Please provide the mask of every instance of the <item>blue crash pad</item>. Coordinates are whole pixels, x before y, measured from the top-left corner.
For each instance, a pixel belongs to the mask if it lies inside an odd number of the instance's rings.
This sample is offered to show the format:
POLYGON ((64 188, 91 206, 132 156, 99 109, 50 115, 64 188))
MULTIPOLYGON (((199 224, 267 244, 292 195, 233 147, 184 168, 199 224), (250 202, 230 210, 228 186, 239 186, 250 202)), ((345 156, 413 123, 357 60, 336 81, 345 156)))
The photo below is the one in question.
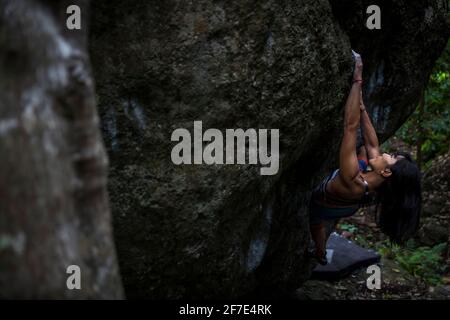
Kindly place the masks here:
POLYGON ((379 262, 381 257, 378 253, 372 250, 363 248, 336 233, 332 233, 327 242, 327 256, 328 264, 324 266, 318 265, 313 271, 312 278, 326 280, 338 280, 346 277, 354 271, 360 268, 375 264, 379 262))

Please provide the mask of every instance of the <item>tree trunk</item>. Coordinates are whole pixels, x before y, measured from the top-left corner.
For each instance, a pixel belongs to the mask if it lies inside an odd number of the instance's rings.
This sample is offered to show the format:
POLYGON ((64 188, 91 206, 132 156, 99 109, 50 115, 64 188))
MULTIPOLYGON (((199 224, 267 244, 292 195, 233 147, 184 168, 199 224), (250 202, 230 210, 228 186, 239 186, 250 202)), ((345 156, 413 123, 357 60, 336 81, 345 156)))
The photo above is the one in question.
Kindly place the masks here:
POLYGON ((423 158, 422 153, 422 147, 424 135, 423 122, 424 111, 425 99, 425 89, 422 93, 419 103, 417 123, 418 135, 418 137, 416 145, 417 155, 417 163, 420 169, 422 167, 423 158))
POLYGON ((87 1, 59 1, 51 5, 49 1, 2 0, 0 4, 0 220, 0 298, 119 298, 123 296, 112 237, 111 221, 106 187, 107 169, 107 159, 98 126, 93 83, 86 49, 87 37, 86 23, 87 1), (67 30, 66 25, 66 9, 71 3, 81 6, 82 30, 67 30), (69 276, 66 272, 69 265, 78 265, 81 271, 81 289, 69 290, 66 283, 69 276))

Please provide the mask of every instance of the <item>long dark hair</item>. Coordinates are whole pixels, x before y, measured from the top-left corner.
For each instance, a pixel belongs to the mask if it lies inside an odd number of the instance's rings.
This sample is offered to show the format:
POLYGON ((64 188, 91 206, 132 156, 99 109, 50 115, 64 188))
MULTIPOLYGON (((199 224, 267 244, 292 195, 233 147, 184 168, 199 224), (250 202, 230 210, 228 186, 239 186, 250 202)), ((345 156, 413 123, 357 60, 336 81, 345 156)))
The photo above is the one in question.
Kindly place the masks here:
POLYGON ((405 152, 398 152, 394 155, 405 157, 396 162, 390 169, 392 173, 390 177, 385 180, 378 190, 377 203, 378 223, 382 232, 389 236, 391 241, 397 243, 402 243, 411 237, 417 231, 419 224, 422 200, 421 193, 421 173, 416 163, 412 158, 410 154, 405 152))

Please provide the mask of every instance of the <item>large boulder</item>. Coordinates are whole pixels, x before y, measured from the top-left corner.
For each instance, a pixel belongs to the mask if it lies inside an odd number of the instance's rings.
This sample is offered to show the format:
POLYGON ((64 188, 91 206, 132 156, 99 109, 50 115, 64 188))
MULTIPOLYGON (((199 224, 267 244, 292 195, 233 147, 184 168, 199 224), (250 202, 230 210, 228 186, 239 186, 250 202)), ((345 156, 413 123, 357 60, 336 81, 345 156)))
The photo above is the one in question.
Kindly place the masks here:
POLYGON ((366 31, 364 1, 328 1, 324 0, 282 1, 269 0, 259 1, 137 1, 99 0, 93 2, 92 27, 90 43, 103 130, 111 164, 109 187, 120 266, 128 297, 168 298, 233 297, 269 289, 292 290, 310 276, 311 265, 304 255, 309 242, 307 202, 311 189, 336 163, 343 120, 343 106, 350 87, 353 63, 350 52, 352 47, 361 53, 365 62, 365 94, 367 106, 383 139, 393 133, 414 108, 426 80, 448 37, 447 11, 442 1, 391 1, 382 6, 382 30, 366 31), (171 160, 171 133, 178 128, 186 128, 192 133, 195 120, 203 121, 203 128, 275 128, 280 129, 280 170, 276 175, 262 176, 257 165, 175 165, 171 160), (351 10, 342 9, 341 2, 351 10))
POLYGON ((0 280, 0 298, 72 298, 80 299, 91 298, 122 298, 123 294, 112 236, 111 221, 106 185, 107 171, 107 160, 98 124, 93 83, 86 46, 86 29, 70 31, 66 28, 66 8, 74 2, 81 6, 83 20, 81 25, 86 26, 87 8, 86 1, 59 1, 52 4, 48 1, 5 0, 0 2, 0 280), (76 284, 75 280, 68 279, 70 275, 76 276, 77 269, 67 268, 73 265, 79 266, 81 273, 81 290, 70 290, 65 283, 76 284))

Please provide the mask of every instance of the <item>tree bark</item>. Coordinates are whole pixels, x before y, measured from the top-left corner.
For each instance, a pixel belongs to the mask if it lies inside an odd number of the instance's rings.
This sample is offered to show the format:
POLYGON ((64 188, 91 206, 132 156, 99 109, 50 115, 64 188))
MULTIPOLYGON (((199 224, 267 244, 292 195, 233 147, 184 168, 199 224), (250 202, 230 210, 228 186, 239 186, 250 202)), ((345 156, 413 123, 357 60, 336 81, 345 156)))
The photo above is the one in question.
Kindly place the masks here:
POLYGON ((422 152, 422 147, 424 134, 423 123, 424 110, 425 102, 425 88, 424 91, 423 91, 419 102, 418 115, 417 121, 418 137, 416 145, 417 157, 417 163, 420 169, 422 168, 423 161, 422 152))
POLYGON ((0 2, 0 218, 0 298, 122 298, 123 294, 112 237, 111 221, 106 187, 107 169, 107 159, 98 126, 99 122, 96 111, 94 89, 86 47, 87 39, 87 1, 59 1, 52 4, 48 1, 9 0, 0 2), (82 30, 67 30, 66 25, 66 8, 73 3, 81 7, 82 30), (66 272, 69 265, 78 265, 81 271, 81 290, 69 290, 65 282, 69 276, 66 272))

